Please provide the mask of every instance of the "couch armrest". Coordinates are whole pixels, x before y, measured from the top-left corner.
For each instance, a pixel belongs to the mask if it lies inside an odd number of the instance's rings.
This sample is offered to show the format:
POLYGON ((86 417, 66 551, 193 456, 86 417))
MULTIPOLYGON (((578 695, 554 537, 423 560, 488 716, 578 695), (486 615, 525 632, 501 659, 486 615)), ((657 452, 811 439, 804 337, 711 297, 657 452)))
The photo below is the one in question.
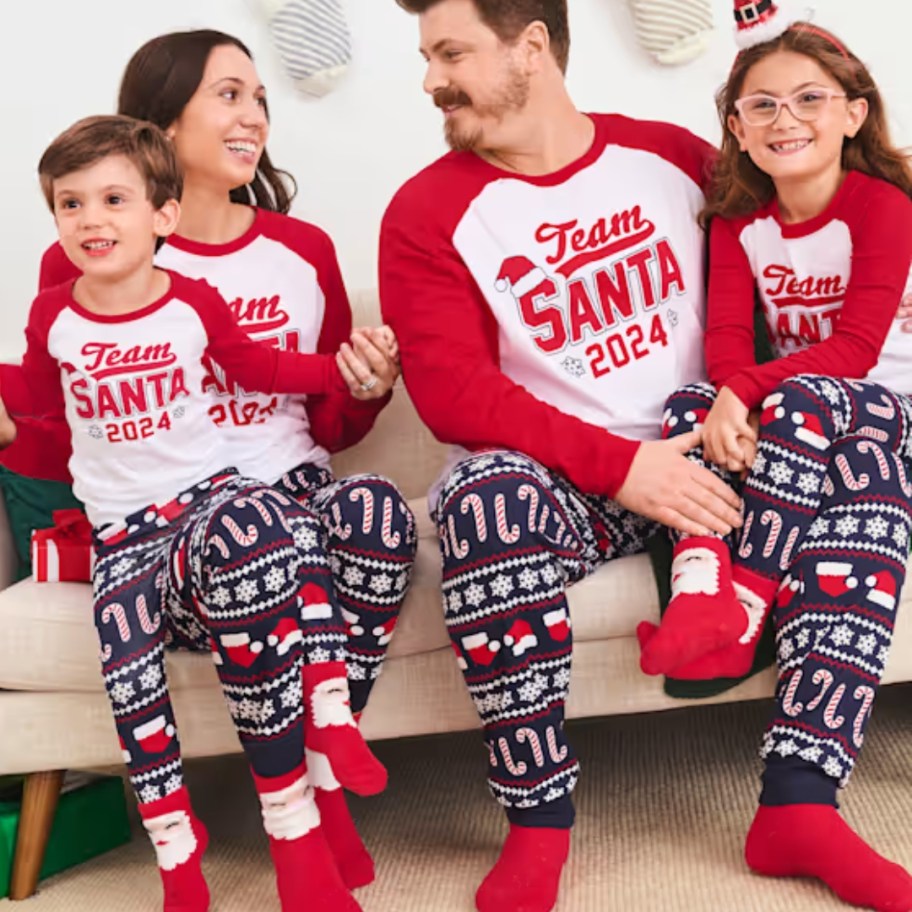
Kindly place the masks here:
POLYGON ((16 569, 18 562, 9 521, 2 492, 0 490, 0 590, 7 588, 16 580, 16 569))

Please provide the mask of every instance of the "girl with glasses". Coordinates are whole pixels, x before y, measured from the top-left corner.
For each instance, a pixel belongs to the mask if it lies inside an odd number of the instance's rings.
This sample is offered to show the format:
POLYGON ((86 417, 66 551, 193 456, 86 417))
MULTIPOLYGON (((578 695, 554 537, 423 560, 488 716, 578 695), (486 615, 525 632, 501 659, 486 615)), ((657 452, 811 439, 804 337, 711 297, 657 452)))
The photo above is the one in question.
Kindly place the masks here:
POLYGON ((639 630, 643 671, 683 679, 739 678, 749 672, 766 618, 774 613, 779 674, 776 713, 765 735, 763 789, 745 850, 749 867, 764 875, 818 877, 848 903, 880 910, 912 910, 912 876, 871 849, 840 817, 836 797, 854 767, 890 647, 912 530, 912 339, 894 319, 912 266, 912 175, 907 157, 891 144, 882 98, 866 66, 834 36, 808 23, 785 20, 774 2, 735 1, 741 51, 717 100, 725 137, 702 221, 711 234, 706 353, 709 383, 684 388, 669 400, 663 431, 672 437, 702 425, 703 447, 690 455, 741 487, 745 525, 734 543, 710 537, 684 537, 675 547, 671 601, 659 627, 644 623, 639 630), (774 358, 758 365, 754 345, 754 301, 762 306, 774 358), (846 542, 844 553, 822 555, 830 536, 846 542))

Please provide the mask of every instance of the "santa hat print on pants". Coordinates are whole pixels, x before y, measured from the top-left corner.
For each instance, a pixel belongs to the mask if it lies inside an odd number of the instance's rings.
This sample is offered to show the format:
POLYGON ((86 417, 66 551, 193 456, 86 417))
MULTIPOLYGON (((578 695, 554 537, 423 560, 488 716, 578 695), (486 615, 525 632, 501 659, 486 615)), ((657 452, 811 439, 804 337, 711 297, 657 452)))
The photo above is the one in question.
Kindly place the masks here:
POLYGON ((228 659, 235 664, 247 669, 255 662, 257 657, 263 650, 263 642, 252 642, 249 634, 245 633, 227 634, 218 637, 221 647, 228 659))
POLYGON ((496 641, 491 641, 485 632, 467 636, 462 638, 463 649, 476 665, 486 666, 491 664, 500 648, 500 643, 496 641))
POLYGON ((548 275, 525 256, 513 256, 504 260, 495 282, 495 290, 502 293, 510 290, 515 297, 519 298, 534 290, 549 279, 548 275))
POLYGON ((566 608, 559 608, 546 613, 543 617, 544 623, 552 639, 559 642, 565 641, 568 637, 570 633, 570 619, 566 608))
POLYGON ((787 0, 734 0, 735 36, 736 43, 742 50, 777 38, 786 32, 791 25, 798 21, 798 17, 794 12, 784 8, 787 0))
POLYGON ((133 737, 145 754, 156 754, 164 752, 170 745, 176 731, 174 725, 167 723, 164 715, 160 715, 147 722, 133 729, 133 737))
POLYGON ((515 656, 519 656, 528 650, 538 645, 538 641, 530 625, 525 621, 520 619, 514 622, 508 631, 504 638, 504 642, 511 647, 515 656))
POLYGON ((869 575, 864 582, 871 588, 866 597, 870 601, 890 611, 895 609, 897 597, 897 587, 894 579, 886 570, 878 573, 869 575))
POLYGON ((301 616, 303 620, 324 620, 332 617, 333 611, 327 592, 319 585, 315 583, 307 583, 300 589, 300 596, 302 603, 301 616))
POLYGON ((858 579, 853 575, 854 569, 852 563, 844 562, 823 561, 816 564, 816 572, 820 589, 827 594, 833 597, 841 597, 858 586, 858 579))
POLYGON ((297 623, 292 618, 283 618, 277 624, 274 630, 267 638, 268 644, 275 648, 278 655, 283 656, 289 652, 293 645, 303 641, 303 632, 297 623))

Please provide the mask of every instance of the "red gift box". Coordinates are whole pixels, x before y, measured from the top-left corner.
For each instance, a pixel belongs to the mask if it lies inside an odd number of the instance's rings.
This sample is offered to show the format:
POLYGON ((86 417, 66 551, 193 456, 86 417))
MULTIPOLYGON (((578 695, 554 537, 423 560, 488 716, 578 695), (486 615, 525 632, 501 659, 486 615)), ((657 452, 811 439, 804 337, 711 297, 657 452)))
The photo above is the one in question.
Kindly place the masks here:
POLYGON ((94 564, 94 551, 92 545, 92 527, 84 513, 77 509, 54 511, 52 515, 55 525, 51 529, 33 530, 31 544, 33 576, 37 582, 73 581, 82 582, 91 581, 94 564))

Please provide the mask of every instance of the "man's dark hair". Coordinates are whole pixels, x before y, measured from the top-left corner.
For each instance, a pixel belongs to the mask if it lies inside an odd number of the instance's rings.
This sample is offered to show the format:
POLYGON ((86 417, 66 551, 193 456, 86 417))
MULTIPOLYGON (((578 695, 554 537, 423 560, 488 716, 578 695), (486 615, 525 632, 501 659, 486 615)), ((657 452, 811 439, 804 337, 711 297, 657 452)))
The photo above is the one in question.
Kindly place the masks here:
MULTIPOLYGON (((540 21, 548 28, 551 50, 562 72, 566 73, 569 55, 570 40, 566 0, 473 0, 483 22, 492 29, 501 41, 508 44, 513 43, 530 23, 540 21)), ((443 0, 396 0, 399 6, 413 14, 423 13, 443 0)))

